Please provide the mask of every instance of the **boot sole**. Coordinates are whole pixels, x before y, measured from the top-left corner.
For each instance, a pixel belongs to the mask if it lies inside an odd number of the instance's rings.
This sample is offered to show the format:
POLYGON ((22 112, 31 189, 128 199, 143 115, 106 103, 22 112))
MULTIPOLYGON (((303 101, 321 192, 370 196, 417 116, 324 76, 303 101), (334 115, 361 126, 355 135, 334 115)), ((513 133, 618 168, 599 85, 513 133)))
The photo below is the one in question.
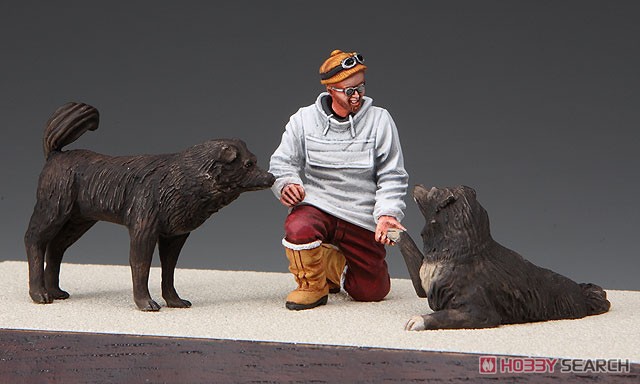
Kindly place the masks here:
POLYGON ((328 299, 328 295, 325 295, 317 301, 313 303, 309 304, 301 304, 293 302, 287 301, 285 305, 287 309, 292 310, 302 310, 311 309, 326 304, 328 299))

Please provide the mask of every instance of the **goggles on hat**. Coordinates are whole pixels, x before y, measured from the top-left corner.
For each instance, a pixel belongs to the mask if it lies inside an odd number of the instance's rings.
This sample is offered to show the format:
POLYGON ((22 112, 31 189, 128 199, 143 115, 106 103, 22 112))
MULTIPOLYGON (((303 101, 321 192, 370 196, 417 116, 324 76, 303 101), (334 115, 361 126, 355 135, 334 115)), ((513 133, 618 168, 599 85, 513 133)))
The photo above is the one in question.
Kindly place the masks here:
POLYGON ((351 97, 356 91, 361 95, 364 93, 365 89, 365 84, 364 82, 354 87, 342 88, 330 87, 332 90, 340 92, 344 92, 347 97, 351 97))
POLYGON ((353 55, 346 58, 341 61, 340 65, 333 68, 327 72, 321 74, 321 79, 326 80, 332 77, 338 73, 343 70, 348 69, 355 67, 359 63, 364 65, 364 60, 363 56, 359 53, 354 53, 353 55))

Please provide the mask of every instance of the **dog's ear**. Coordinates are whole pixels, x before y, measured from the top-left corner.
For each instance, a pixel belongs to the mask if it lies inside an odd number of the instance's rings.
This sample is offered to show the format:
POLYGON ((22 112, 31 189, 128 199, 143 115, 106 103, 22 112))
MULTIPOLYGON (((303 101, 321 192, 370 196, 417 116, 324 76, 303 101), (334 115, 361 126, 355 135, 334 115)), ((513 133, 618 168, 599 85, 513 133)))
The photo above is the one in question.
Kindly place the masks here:
POLYGON ((457 200, 457 195, 456 197, 453 193, 449 193, 447 197, 438 204, 438 210, 442 209, 453 203, 457 200))
POLYGON ((230 163, 234 161, 236 159, 238 155, 238 151, 236 147, 234 146, 225 144, 221 147, 220 154, 220 160, 226 163, 230 163))
POLYGON ((477 195, 475 190, 469 186, 463 185, 461 188, 462 192, 471 196, 475 199, 477 199, 477 195))

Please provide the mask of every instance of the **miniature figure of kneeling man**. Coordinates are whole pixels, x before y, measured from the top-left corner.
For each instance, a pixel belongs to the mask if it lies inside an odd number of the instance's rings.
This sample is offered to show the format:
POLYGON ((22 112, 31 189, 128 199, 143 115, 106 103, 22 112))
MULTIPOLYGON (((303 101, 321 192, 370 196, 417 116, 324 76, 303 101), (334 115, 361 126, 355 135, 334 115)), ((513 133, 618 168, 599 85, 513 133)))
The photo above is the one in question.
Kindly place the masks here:
POLYGON ((301 108, 292 116, 283 133, 281 142, 271 158, 269 171, 277 178, 272 188, 276 196, 290 211, 285 222, 285 236, 282 241, 289 264, 289 269, 295 278, 298 287, 286 297, 286 308, 293 310, 310 309, 327 303, 328 294, 340 292, 343 271, 345 291, 356 301, 380 301, 389 293, 390 285, 385 246, 394 244, 387 236, 387 231, 393 228, 404 230, 400 222, 404 216, 405 204, 403 200, 407 190, 408 175, 404 168, 403 157, 396 127, 387 110, 374 106, 371 98, 365 96, 365 67, 363 55, 334 50, 320 67, 321 84, 327 87, 317 98, 314 104, 301 108))

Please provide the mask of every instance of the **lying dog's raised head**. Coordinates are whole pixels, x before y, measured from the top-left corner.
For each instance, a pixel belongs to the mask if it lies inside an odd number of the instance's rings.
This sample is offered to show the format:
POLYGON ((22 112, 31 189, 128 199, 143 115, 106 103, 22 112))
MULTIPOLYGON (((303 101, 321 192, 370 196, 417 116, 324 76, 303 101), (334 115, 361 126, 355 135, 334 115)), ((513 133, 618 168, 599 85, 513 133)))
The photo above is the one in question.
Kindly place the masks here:
POLYGON ((488 215, 484 208, 477 202, 475 189, 465 186, 438 188, 437 187, 427 188, 418 184, 413 191, 413 197, 425 219, 425 225, 422 231, 425 254, 434 252, 437 248, 446 246, 448 242, 455 241, 460 245, 474 244, 490 239, 489 222, 488 215))

